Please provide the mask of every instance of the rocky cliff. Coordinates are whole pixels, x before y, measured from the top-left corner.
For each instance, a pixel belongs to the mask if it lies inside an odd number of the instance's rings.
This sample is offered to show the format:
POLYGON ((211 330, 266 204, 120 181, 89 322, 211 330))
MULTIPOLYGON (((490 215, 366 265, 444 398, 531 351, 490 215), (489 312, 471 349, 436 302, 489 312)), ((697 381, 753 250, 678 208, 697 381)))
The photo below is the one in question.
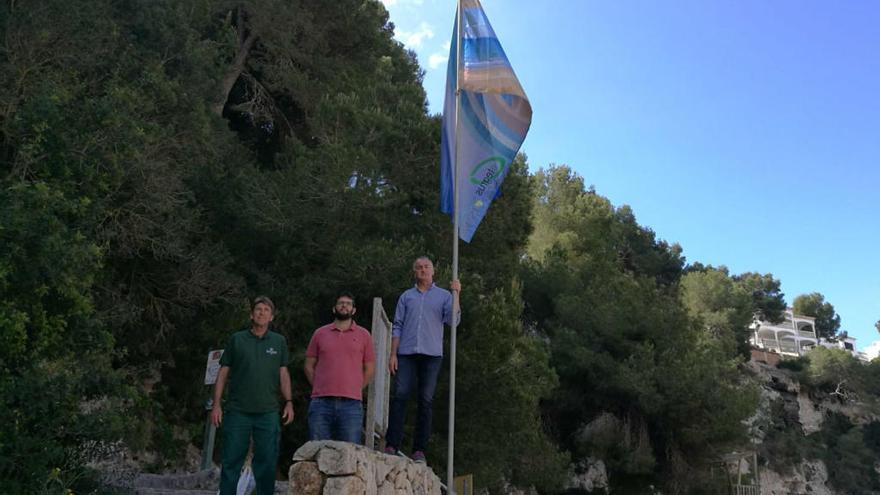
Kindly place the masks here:
MULTIPOLYGON (((860 460, 845 458, 860 451, 856 442, 851 448, 840 441, 848 436, 853 436, 871 425, 877 424, 879 418, 876 409, 870 404, 851 397, 808 389, 799 382, 796 373, 757 361, 751 361, 746 368, 760 386, 761 397, 758 409, 748 422, 752 445, 758 454, 758 473, 762 495, 853 495, 852 491, 846 487, 852 476, 848 466, 839 463, 860 460)), ((880 462, 873 456, 874 479, 880 485, 880 462)), ((871 487, 861 483, 860 493, 877 493, 871 487)), ((754 474, 754 466, 747 466, 748 474, 754 474)), ((871 463, 870 456, 860 462, 871 463)))

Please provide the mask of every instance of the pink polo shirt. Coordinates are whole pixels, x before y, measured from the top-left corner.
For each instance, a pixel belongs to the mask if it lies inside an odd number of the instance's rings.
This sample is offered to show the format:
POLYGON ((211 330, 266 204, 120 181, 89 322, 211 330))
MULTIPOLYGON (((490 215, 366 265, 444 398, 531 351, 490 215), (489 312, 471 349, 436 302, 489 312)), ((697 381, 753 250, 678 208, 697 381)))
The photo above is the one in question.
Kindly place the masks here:
POLYGON ((367 330, 354 323, 348 331, 341 331, 331 323, 317 329, 312 336, 306 352, 306 357, 317 358, 311 397, 341 397, 362 400, 363 376, 363 365, 375 361, 371 335, 367 330))

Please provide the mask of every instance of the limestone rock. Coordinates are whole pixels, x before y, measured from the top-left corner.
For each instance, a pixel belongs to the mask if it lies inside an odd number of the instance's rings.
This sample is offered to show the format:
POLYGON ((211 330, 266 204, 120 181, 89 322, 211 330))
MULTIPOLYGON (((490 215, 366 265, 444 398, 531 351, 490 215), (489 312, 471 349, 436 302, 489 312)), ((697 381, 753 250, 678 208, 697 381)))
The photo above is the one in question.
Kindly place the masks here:
POLYGON ((314 460, 317 453, 323 446, 325 442, 315 441, 309 441, 303 445, 294 453, 293 462, 307 460, 305 461, 314 460))
POLYGON ((800 465, 796 466, 791 473, 785 476, 766 468, 760 471, 760 475, 762 495, 834 495, 834 493, 827 485, 828 474, 825 464, 821 461, 803 461, 800 465))
POLYGON ((398 470, 396 476, 394 480, 394 487, 399 490, 404 490, 409 493, 412 488, 409 479, 407 470, 398 470))
POLYGON ((396 456, 384 456, 384 463, 391 467, 392 470, 405 470, 408 463, 411 463, 406 458, 394 455, 396 456))
POLYGON ((378 486, 378 495, 395 495, 396 493, 393 482, 387 481, 378 486))
POLYGON ((409 478, 412 488, 413 494, 418 495, 426 495, 425 482, 421 472, 415 476, 409 478))
POLYGON ((387 460, 380 460, 373 463, 374 478, 377 482, 377 485, 381 485, 383 481, 392 469, 392 467, 387 460))
POLYGON ((328 478, 324 487, 323 495, 362 495, 366 492, 366 487, 363 480, 362 480, 356 476, 340 476, 328 478))
POLYGON ((419 471, 416 464, 412 462, 406 463, 406 475, 407 479, 411 480, 415 479, 418 475, 419 471))
POLYGON ((293 464, 289 471, 290 494, 299 495, 321 495, 324 484, 324 480, 316 462, 310 461, 302 461, 293 464))
POLYGON ((439 479, 432 474, 430 478, 430 482, 429 493, 431 495, 441 495, 441 486, 439 479))
POLYGON ((588 458, 580 462, 575 467, 575 472, 566 487, 570 489, 584 490, 588 492, 595 490, 607 490, 608 486, 608 480, 606 467, 603 461, 599 459, 588 458))
POLYGON ((402 457, 386 455, 357 445, 343 442, 323 441, 306 443, 294 455, 294 463, 290 471, 290 487, 292 495, 440 495, 440 480, 427 465, 419 464, 402 457))
POLYGON ((814 403, 806 392, 801 391, 797 396, 797 400, 799 408, 799 420, 802 426, 804 433, 808 435, 821 430, 824 417, 823 413, 816 408, 814 403))
POLYGON ((332 476, 349 475, 355 474, 357 470, 357 462, 356 449, 354 445, 342 442, 326 441, 318 452, 316 456, 319 468, 322 473, 332 476))
POLYGON ((356 476, 364 482, 365 486, 365 495, 378 495, 378 487, 374 468, 370 465, 365 455, 363 459, 358 459, 357 463, 356 476))

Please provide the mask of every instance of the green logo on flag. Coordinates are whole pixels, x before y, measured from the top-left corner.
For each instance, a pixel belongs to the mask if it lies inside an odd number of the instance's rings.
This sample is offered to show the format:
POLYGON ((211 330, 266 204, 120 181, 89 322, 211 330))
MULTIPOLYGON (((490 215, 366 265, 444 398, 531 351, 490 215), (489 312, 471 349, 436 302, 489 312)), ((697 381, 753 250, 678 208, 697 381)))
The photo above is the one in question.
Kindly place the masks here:
POLYGON ((482 161, 475 166, 471 172, 469 178, 470 182, 474 185, 480 186, 480 185, 484 186, 497 178, 504 172, 506 165, 504 158, 497 156, 493 156, 482 161), (482 173, 482 178, 478 175, 482 173), (495 166, 497 163, 497 169, 495 166))

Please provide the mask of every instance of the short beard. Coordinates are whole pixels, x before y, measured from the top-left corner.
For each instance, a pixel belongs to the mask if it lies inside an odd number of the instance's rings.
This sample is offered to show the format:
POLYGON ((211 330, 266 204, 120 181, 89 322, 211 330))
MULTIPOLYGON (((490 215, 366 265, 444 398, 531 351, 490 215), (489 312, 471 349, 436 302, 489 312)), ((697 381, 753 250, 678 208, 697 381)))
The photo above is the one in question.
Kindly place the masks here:
POLYGON ((347 321, 351 319, 352 317, 351 313, 347 314, 342 314, 338 313, 334 308, 333 312, 334 318, 339 321, 347 321))

